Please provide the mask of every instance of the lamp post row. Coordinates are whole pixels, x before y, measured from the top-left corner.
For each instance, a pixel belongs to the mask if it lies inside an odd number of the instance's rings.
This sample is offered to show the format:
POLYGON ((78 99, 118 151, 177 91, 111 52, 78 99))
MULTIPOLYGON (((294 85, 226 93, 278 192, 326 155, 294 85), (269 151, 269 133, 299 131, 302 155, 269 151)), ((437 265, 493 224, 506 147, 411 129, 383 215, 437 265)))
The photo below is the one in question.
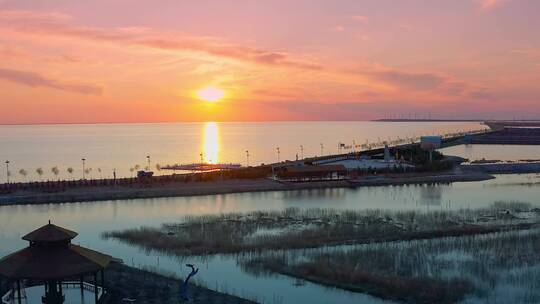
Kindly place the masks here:
MULTIPOLYGON (((82 180, 86 179, 86 158, 81 158, 82 166, 82 180)), ((6 171, 6 178, 8 184, 10 181, 10 176, 9 167, 10 161, 6 159, 5 163, 6 171)), ((250 166, 250 158, 251 154, 250 154, 249 150, 245 150, 246 160, 246 166, 250 166)), ((281 158, 281 152, 280 147, 276 147, 277 157, 277 161, 280 162, 281 158)), ((149 171, 151 167, 151 156, 147 154, 146 158, 149 171)), ((304 145, 299 146, 300 150, 301 158, 304 159, 304 145)), ((320 142, 320 150, 321 156, 324 155, 324 144, 320 142)), ((201 163, 204 162, 204 154, 200 152, 201 163)), ((116 167, 113 172, 116 177, 116 167)))

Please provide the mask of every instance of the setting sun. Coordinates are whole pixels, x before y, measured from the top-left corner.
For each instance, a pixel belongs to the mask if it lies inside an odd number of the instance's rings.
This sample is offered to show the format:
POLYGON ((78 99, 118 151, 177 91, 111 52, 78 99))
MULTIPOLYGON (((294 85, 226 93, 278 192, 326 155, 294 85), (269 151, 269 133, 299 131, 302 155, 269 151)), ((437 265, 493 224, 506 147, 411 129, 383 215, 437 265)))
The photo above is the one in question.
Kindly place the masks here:
POLYGON ((216 102, 220 100, 224 97, 225 94, 223 90, 219 88, 213 87, 206 87, 201 89, 196 92, 196 96, 200 99, 209 102, 216 102))

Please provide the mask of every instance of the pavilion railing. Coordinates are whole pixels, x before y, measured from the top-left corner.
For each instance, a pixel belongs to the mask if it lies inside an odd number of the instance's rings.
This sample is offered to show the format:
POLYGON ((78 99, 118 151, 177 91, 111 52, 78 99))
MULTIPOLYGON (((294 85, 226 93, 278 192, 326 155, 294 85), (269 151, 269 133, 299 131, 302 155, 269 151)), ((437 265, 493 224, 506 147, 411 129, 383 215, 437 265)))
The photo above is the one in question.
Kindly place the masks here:
MULTIPOLYGON (((17 298, 16 294, 12 288, 1 298, 1 304, 10 304, 17 303, 18 298, 17 298)), ((78 289, 81 287, 81 283, 78 281, 69 281, 65 282, 62 282, 62 288, 67 289, 78 289)), ((96 291, 96 286, 90 283, 84 282, 82 283, 83 289, 93 293, 97 292, 96 291)), ((103 294, 103 288, 99 286, 97 288, 98 295, 100 298, 103 294)), ((23 303, 27 303, 26 299, 21 299, 23 303)))

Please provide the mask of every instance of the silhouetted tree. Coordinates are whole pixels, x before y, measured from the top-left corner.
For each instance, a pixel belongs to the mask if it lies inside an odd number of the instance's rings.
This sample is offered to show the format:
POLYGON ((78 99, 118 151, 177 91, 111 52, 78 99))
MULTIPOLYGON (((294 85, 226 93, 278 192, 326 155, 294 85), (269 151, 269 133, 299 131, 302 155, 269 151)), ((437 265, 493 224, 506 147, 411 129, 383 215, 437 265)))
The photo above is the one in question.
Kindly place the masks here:
POLYGON ((20 168, 19 173, 23 178, 26 182, 27 171, 25 169, 21 169, 20 168))
POLYGON ((92 169, 93 168, 86 168, 85 170, 85 174, 88 175, 91 173, 92 169))
POLYGON ((51 168, 51 172, 55 175, 56 178, 60 172, 60 171, 57 166, 55 166, 51 168))
POLYGON ((72 167, 68 167, 67 170, 68 174, 69 172, 70 178, 71 180, 72 178, 72 177, 74 170, 72 167))
POLYGON ((42 168, 40 167, 36 169, 36 173, 37 173, 41 181, 42 177, 42 176, 44 172, 42 168))

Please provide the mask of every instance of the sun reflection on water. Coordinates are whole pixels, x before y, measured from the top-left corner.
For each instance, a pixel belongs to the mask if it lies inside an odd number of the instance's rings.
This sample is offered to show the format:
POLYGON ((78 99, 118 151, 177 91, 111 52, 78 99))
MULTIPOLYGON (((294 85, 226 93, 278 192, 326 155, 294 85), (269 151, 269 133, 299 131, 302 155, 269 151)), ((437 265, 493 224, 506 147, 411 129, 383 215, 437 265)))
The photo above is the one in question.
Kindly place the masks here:
POLYGON ((203 150, 203 158, 205 162, 214 164, 219 162, 219 130, 217 122, 206 122, 204 125, 203 150))

